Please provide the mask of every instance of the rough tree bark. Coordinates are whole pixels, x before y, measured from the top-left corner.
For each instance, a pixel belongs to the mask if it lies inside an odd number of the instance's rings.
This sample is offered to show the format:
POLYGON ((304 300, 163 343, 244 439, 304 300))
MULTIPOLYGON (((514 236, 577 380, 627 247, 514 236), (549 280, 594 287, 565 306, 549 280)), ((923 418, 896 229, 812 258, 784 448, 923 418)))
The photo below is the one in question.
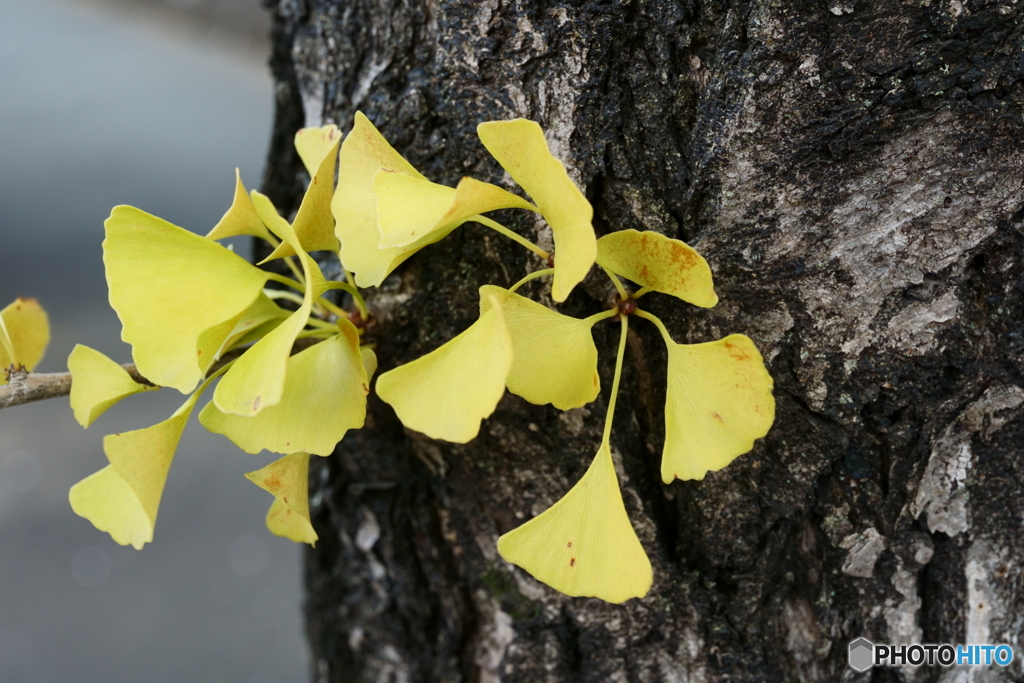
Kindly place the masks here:
MULTIPOLYGON (((295 205, 304 179, 289 138, 304 123, 334 122, 347 130, 358 108, 429 178, 452 185, 466 174, 512 187, 474 136, 478 121, 523 116, 536 120, 593 204, 597 234, 628 228, 657 230, 695 245, 711 262, 722 303, 707 312, 653 294, 647 302, 682 342, 700 342, 743 331, 760 345, 776 382, 777 424, 752 452, 702 482, 659 482, 666 352, 656 331, 639 320, 633 327, 613 441, 627 509, 656 570, 650 596, 619 606, 559 595, 497 557, 495 538, 552 504, 582 475, 598 444, 618 332, 612 324, 596 327, 604 392, 592 406, 565 414, 507 395, 472 443, 452 446, 404 430, 388 407, 372 397, 366 429, 348 435, 334 456, 315 464, 312 505, 320 542, 307 556, 308 622, 316 681, 647 681, 862 680, 846 664, 847 642, 862 635, 877 642, 1006 642, 1017 646, 1024 601, 1024 457, 1024 324, 1022 134, 1024 43, 1017 0, 603 0, 557 3, 532 0, 280 0, 272 2, 278 113, 265 188, 280 206, 295 205)), ((476 317, 479 284, 508 285, 538 266, 513 244, 470 224, 411 260, 369 298, 388 329, 378 340, 382 370, 415 358, 465 328, 476 317)), ((871 680, 1009 680, 1021 674, 1018 662, 1009 670, 876 669, 871 680)), ((561 310, 581 317, 603 309, 605 293, 593 285, 575 293, 561 310)), ((550 236, 531 219, 509 214, 509 224, 544 243, 550 236)))

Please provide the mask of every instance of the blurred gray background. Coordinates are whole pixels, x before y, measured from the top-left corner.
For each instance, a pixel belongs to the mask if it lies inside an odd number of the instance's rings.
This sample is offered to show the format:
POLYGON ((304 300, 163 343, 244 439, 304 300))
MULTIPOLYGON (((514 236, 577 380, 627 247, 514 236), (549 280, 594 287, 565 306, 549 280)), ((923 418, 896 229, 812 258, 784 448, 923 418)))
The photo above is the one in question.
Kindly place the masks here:
MULTIPOLYGON (((102 224, 114 204, 132 204, 200 234, 209 230, 231 202, 235 166, 250 189, 259 185, 271 125, 272 87, 266 63, 268 19, 256 0, 0 0, 0 308, 18 295, 38 297, 50 314, 54 338, 39 371, 61 371, 75 342, 95 347, 121 363, 130 360, 130 349, 119 340, 119 322, 107 303, 101 256, 102 224)), ((267 533, 262 521, 272 498, 242 477, 275 459, 269 454, 250 456, 192 422, 183 439, 165 490, 153 543, 140 552, 119 546, 71 511, 66 494, 71 485, 107 464, 100 445, 104 434, 146 427, 167 418, 185 398, 171 389, 127 399, 85 431, 76 424, 65 399, 0 410, 0 682, 101 682, 278 683, 307 680, 309 668, 301 623, 300 547, 267 533)))

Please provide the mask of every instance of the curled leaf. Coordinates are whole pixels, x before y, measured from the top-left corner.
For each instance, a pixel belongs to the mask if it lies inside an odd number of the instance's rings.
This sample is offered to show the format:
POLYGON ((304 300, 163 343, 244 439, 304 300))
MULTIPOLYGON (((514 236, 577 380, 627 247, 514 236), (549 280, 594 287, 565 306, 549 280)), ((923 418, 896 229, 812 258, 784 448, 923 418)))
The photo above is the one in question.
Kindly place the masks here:
POLYGON ((122 339, 132 345, 133 356, 140 373, 158 385, 172 387, 186 394, 194 389, 237 322, 259 295, 267 279, 267 274, 213 241, 194 234, 133 207, 116 206, 105 223, 104 257, 110 300, 123 325, 122 339))
MULTIPOLYGON (((19 297, 0 312, 0 370, 13 366, 24 366, 27 371, 33 370, 42 359, 50 338, 48 315, 35 298, 19 297)), ((0 371, 0 385, 8 383, 5 374, 0 371)))
POLYGON ((478 134, 485 147, 509 174, 532 198, 551 228, 555 245, 555 272, 552 285, 552 298, 558 302, 565 301, 572 289, 585 277, 595 261, 597 250, 595 236, 592 225, 593 209, 580 190, 568 176, 563 164, 551 154, 540 126, 535 122, 523 118, 509 121, 493 121, 478 125, 478 134))
POLYGON ((308 502, 308 475, 309 453, 297 452, 286 456, 257 471, 245 474, 249 480, 275 496, 275 500, 268 513, 266 523, 269 530, 276 535, 282 536, 294 541, 314 545, 318 537, 311 523, 308 502))
POLYGON ((693 345, 669 344, 668 381, 666 400, 666 436, 661 468, 663 480, 668 484, 674 479, 703 479, 707 472, 720 470, 737 457, 751 450, 755 440, 766 435, 774 419, 775 402, 772 395, 773 381, 764 366, 762 358, 753 342, 745 335, 735 334, 718 341, 693 345))
POLYGON ((133 394, 160 388, 136 382, 124 368, 98 351, 80 344, 75 346, 68 359, 68 368, 72 375, 72 384, 70 392, 70 402, 76 421, 85 428, 89 427, 92 422, 112 406, 124 398, 133 394))
POLYGON ((381 399, 391 405, 405 426, 437 439, 466 443, 477 436, 481 421, 492 414, 504 392, 506 378, 513 361, 512 343, 509 337, 500 303, 495 303, 466 330, 429 354, 381 375, 377 381, 377 392, 381 399))
POLYGON ((359 335, 352 323, 339 321, 341 333, 288 358, 284 386, 279 404, 262 409, 256 416, 246 417, 222 413, 212 401, 200 412, 199 421, 210 431, 225 435, 246 452, 257 453, 264 449, 280 453, 288 453, 300 450, 323 456, 330 455, 347 430, 362 427, 365 416, 368 381, 359 346, 359 335))
POLYGON ((592 322, 563 315, 529 299, 495 286, 480 287, 480 303, 482 315, 495 302, 501 303, 513 350, 513 362, 506 381, 509 391, 539 405, 550 403, 561 411, 580 407, 594 400, 601 389, 597 366, 597 350, 591 334, 592 322))
POLYGON ((232 205, 217 224, 206 237, 212 240, 218 240, 240 235, 248 235, 260 238, 272 243, 274 241, 267 229, 256 213, 249 195, 240 178, 240 170, 236 168, 236 181, 234 197, 232 205))
POLYGON ((644 287, 674 296, 698 306, 706 308, 712 307, 719 301, 713 287, 711 270, 705 259, 685 243, 651 231, 641 232, 629 229, 607 234, 597 241, 598 250, 597 259, 598 264, 644 287))
MULTIPOLYGON (((359 287, 379 286, 391 271, 415 252, 415 248, 407 247, 379 248, 381 235, 377 227, 377 198, 373 188, 374 177, 381 169, 427 180, 393 148, 361 112, 356 112, 353 128, 341 145, 337 187, 332 202, 332 211, 336 221, 336 234, 341 243, 340 258, 345 268, 354 273, 359 287)), ((431 234, 436 240, 445 236, 439 231, 431 234)))
POLYGON ((567 595, 594 597, 613 603, 622 603, 629 599, 646 595, 654 581, 651 564, 628 518, 619 488, 609 446, 604 443, 584 476, 566 495, 543 513, 499 538, 498 551, 504 559, 526 570, 538 580, 567 595))

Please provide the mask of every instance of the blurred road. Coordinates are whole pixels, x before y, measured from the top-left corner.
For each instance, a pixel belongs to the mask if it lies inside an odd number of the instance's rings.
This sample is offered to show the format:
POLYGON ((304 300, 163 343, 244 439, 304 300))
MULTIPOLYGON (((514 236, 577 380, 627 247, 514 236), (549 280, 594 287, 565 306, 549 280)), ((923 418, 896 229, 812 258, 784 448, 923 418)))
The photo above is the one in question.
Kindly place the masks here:
MULTIPOLYGON (((171 389, 127 399, 85 432, 75 423, 65 399, 0 411, 0 683, 102 682, 279 683, 308 680, 307 650, 301 632, 300 548, 265 531, 263 519, 272 498, 241 476, 275 459, 270 455, 250 456, 193 423, 185 433, 165 490, 154 542, 140 552, 119 546, 72 512, 66 498, 70 485, 107 464, 100 445, 104 434, 149 426, 168 417, 184 398, 171 389)), ((258 186, 271 125, 272 87, 259 41, 196 29, 197 23, 131 3, 59 0, 0 0, 0 307, 19 295, 38 297, 50 313, 54 338, 40 371, 63 370, 74 343, 88 344, 121 362, 131 359, 116 317, 107 304, 101 257, 102 223, 114 204, 132 204, 201 234, 208 231, 230 204, 235 165, 249 187, 258 186)), ((177 4, 197 6, 196 0, 176 0, 177 4)), ((256 15, 250 2, 246 22, 256 15)))

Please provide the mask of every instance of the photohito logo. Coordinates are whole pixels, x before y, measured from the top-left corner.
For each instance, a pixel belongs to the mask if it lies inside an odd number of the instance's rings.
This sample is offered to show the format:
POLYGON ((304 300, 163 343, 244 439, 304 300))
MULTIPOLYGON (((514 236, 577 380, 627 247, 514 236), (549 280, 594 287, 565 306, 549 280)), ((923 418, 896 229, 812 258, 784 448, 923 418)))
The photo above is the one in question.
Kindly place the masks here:
POLYGON ((993 645, 954 645, 948 644, 876 645, 861 636, 849 644, 849 666, 859 672, 863 672, 874 666, 914 666, 939 664, 944 667, 954 666, 1007 666, 1013 661, 1014 652, 1011 646, 1005 644, 993 645))

